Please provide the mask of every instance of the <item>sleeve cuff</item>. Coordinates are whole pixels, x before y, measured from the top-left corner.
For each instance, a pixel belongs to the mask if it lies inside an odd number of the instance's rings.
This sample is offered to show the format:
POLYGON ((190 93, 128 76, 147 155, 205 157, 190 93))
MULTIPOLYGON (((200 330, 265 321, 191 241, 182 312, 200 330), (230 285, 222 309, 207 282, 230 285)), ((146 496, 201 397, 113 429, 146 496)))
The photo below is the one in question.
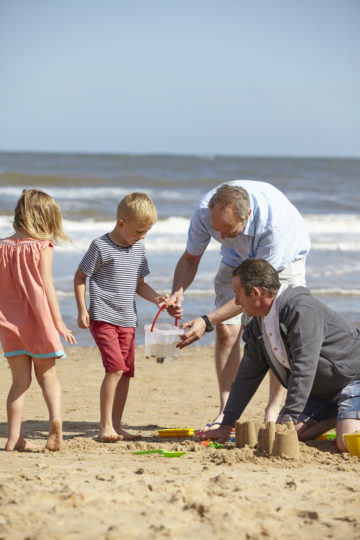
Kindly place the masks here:
POLYGON ((236 422, 238 418, 235 416, 231 414, 225 414, 221 423, 221 425, 226 425, 234 427, 236 422))

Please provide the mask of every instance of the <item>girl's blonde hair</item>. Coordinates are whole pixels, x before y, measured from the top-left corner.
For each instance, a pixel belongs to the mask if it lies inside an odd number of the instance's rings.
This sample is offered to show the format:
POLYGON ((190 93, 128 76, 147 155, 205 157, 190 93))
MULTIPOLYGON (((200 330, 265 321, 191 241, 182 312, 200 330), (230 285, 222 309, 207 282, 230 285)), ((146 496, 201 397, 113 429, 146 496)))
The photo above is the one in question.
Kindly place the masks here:
POLYGON ((63 230, 62 225, 62 214, 56 202, 51 196, 39 189, 24 189, 21 196, 16 205, 13 226, 15 231, 24 233, 32 238, 40 240, 51 240, 55 242, 59 240, 70 240, 63 230))
POLYGON ((125 196, 120 202, 117 209, 117 219, 134 219, 144 224, 153 225, 157 219, 157 213, 155 205, 150 197, 146 193, 140 192, 134 192, 125 196))

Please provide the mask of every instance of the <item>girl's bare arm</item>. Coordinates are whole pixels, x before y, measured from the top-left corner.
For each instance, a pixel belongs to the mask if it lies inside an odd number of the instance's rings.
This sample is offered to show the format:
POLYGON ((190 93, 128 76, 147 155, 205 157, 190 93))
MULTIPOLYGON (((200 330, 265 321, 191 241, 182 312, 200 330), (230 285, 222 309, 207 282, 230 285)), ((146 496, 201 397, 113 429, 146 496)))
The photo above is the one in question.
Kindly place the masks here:
POLYGON ((65 340, 71 344, 75 344, 76 340, 71 331, 67 328, 62 319, 57 297, 53 282, 52 272, 53 254, 53 249, 48 246, 41 253, 39 265, 39 269, 48 303, 55 327, 65 340))

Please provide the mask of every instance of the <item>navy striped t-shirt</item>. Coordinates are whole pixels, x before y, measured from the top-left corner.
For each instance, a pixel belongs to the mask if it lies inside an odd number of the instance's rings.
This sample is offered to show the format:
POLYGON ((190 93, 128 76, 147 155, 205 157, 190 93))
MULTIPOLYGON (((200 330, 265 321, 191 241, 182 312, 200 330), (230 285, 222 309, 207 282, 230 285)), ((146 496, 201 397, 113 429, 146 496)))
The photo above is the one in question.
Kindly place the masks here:
POLYGON ((116 325, 126 327, 136 327, 138 322, 135 298, 136 291, 139 279, 148 275, 149 271, 144 244, 140 241, 133 245, 125 247, 115 244, 106 234, 92 242, 87 252, 80 263, 79 267, 90 279, 89 289, 90 297, 90 305, 89 312, 91 320, 103 321, 116 325))

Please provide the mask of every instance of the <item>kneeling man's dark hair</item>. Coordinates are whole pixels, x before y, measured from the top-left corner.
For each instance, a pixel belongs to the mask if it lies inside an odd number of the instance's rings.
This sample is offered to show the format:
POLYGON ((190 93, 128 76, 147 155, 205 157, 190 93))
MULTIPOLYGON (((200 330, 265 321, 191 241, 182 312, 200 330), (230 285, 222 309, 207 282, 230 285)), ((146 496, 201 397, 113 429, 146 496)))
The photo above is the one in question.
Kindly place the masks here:
POLYGON ((252 288, 255 287, 262 287, 266 293, 276 294, 280 287, 280 283, 278 273, 271 264, 264 260, 259 258, 249 258, 244 261, 237 267, 232 272, 233 277, 239 276, 241 284, 244 288, 247 296, 249 296, 252 288))

